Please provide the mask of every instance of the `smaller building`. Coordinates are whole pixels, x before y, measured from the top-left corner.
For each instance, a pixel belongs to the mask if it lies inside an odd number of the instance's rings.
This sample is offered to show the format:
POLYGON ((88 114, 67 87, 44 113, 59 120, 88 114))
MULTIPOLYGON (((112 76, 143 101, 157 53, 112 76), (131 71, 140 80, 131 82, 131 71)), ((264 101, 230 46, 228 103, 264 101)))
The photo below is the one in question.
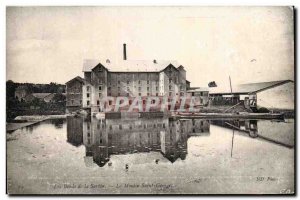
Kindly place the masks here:
POLYGON ((209 91, 209 97, 210 105, 233 105, 242 102, 246 108, 250 108, 265 107, 271 109, 294 109, 294 82, 291 80, 282 80, 280 81, 262 82, 256 83, 252 83, 236 85, 232 86, 232 92, 230 89, 226 90, 217 87, 213 88, 209 91))
POLYGON ((188 90, 187 91, 187 97, 194 97, 198 98, 197 101, 198 102, 200 103, 200 106, 207 106, 209 102, 209 88, 207 87, 197 87, 195 88, 191 88, 188 90))
POLYGON ((20 101, 23 101, 26 96, 30 94, 30 92, 27 86, 23 85, 22 85, 18 87, 17 87, 15 91, 15 98, 20 101))
POLYGON ((82 108, 82 89, 85 82, 84 79, 78 76, 77 76, 66 83, 66 113, 81 109, 79 108, 82 108))

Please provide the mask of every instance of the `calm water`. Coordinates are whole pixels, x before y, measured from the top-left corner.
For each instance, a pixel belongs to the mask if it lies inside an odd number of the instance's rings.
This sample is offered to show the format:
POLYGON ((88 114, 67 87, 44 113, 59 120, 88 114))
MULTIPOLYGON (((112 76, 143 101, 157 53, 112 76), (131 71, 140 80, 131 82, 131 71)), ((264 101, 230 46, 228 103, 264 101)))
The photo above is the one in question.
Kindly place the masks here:
POLYGON ((69 117, 65 120, 49 120, 33 126, 24 128, 7 135, 8 189, 10 193, 169 193, 278 193, 288 190, 293 191, 294 185, 294 120, 290 119, 283 121, 257 120, 216 120, 190 119, 176 120, 165 118, 113 119, 81 118, 69 117))

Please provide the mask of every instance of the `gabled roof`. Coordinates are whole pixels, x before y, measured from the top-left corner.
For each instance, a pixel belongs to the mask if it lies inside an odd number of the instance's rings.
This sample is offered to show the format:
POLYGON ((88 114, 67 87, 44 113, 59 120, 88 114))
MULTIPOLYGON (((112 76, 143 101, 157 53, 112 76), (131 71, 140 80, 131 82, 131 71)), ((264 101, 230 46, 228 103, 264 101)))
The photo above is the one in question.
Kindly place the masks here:
POLYGON ((128 60, 112 61, 108 59, 104 60, 85 59, 83 63, 83 72, 89 72, 100 63, 108 70, 112 72, 159 72, 163 70, 168 66, 171 64, 176 68, 180 68, 179 67, 183 69, 183 66, 179 65, 176 61, 169 61, 159 60, 153 61, 147 60, 128 60))
POLYGON ((65 83, 66 84, 67 84, 75 80, 79 81, 80 82, 84 83, 84 79, 79 76, 76 76, 76 77, 72 79, 65 83))
POLYGON ((32 93, 32 97, 33 96, 39 99, 43 99, 49 95, 53 94, 51 93, 32 93))
MULTIPOLYGON (((274 87, 282 85, 286 83, 293 82, 292 80, 281 80, 279 81, 263 82, 255 83, 239 84, 241 85, 232 86, 232 93, 235 94, 248 94, 260 92, 274 87)), ((210 94, 231 94, 230 88, 224 90, 224 88, 214 87, 215 88, 210 88, 210 94)))

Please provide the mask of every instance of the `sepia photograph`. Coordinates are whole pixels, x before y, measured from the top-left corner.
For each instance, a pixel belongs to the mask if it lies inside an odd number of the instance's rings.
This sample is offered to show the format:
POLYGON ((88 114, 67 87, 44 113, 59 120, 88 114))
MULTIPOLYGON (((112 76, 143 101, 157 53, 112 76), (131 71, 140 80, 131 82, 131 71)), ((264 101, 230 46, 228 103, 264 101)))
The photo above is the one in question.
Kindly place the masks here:
POLYGON ((295 148, 295 98, 296 94, 295 57, 295 8, 291 6, 90 6, 21 6, 6 6, 6 184, 6 194, 11 195, 275 195, 295 195, 296 189, 295 148))

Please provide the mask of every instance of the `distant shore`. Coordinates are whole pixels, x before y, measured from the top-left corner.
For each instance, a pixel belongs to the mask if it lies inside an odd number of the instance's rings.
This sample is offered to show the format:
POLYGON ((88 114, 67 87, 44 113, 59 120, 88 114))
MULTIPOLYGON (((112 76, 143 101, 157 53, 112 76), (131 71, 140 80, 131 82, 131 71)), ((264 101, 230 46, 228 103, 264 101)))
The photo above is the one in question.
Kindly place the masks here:
POLYGON ((65 119, 67 115, 65 114, 63 115, 35 115, 19 116, 15 118, 14 122, 12 122, 6 123, 6 132, 11 132, 16 130, 22 128, 35 124, 41 122, 45 120, 52 119, 65 119))

